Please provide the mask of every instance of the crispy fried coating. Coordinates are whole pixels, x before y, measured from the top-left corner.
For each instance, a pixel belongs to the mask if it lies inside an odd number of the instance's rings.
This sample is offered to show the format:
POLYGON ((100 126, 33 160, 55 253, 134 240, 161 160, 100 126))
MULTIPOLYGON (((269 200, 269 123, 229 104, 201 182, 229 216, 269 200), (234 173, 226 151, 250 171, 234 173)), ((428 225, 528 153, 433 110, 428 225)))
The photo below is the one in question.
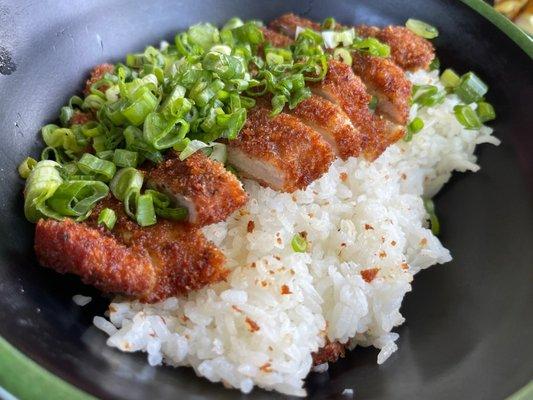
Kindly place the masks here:
POLYGON ((373 113, 369 107, 371 97, 361 79, 353 73, 351 67, 339 61, 331 60, 328 63, 328 71, 324 80, 310 86, 313 92, 339 105, 349 117, 356 128, 361 132, 363 139, 363 155, 369 160, 374 160, 385 150, 387 146, 396 141, 404 135, 403 126, 396 125, 373 113))
POLYGON ((268 28, 262 27, 261 29, 264 36, 265 42, 275 47, 286 47, 294 43, 294 41, 292 38, 268 28))
POLYGON ((93 121, 94 121, 94 115, 90 112, 83 112, 78 110, 74 112, 74 113, 69 121, 70 125, 75 125, 77 124, 82 125, 88 122, 93 121))
MULTIPOLYGON (((112 73, 114 70, 114 66, 111 64, 107 64, 106 63, 95 66, 91 72, 90 77, 86 82, 84 93, 87 96, 90 92, 91 85, 99 80, 107 73, 112 73)), ((99 89, 104 92, 108 88, 104 85, 99 89)))
POLYGON ((82 223, 76 223, 69 219, 62 221, 40 219, 36 225, 35 240, 35 251, 40 264, 61 273, 72 273, 80 276, 84 283, 92 285, 105 292, 117 292, 132 296, 143 296, 151 290, 156 280, 156 272, 149 257, 144 253, 128 247, 121 243, 115 238, 104 234, 99 230, 82 223))
POLYGON ((328 143, 323 140, 320 134, 305 125, 296 118, 283 112, 274 117, 270 117, 270 109, 259 104, 249 111, 248 118, 237 139, 229 141, 229 162, 241 170, 243 174, 277 190, 290 192, 304 188, 327 171, 334 158, 333 152, 328 143))
POLYGON ((156 302, 171 296, 180 295, 224 279, 228 273, 224 266, 225 259, 222 253, 204 237, 200 230, 180 222, 159 219, 156 225, 148 227, 141 227, 126 215, 120 202, 110 196, 96 206, 91 215, 85 222, 76 223, 68 219, 62 221, 40 220, 37 225, 35 239, 35 248, 38 259, 41 264, 62 273, 72 273, 81 277, 83 282, 90 284, 105 292, 125 294, 149 302, 156 302), (111 208, 117 214, 117 221, 112 231, 97 225, 98 213, 105 208, 111 208))
POLYGON ((312 354, 313 361, 313 365, 316 366, 328 362, 336 362, 339 358, 343 358, 345 354, 345 345, 338 342, 328 342, 321 348, 316 352, 312 354))
POLYGON ((353 62, 352 67, 355 73, 359 76, 365 84, 368 91, 378 99, 377 110, 378 114, 383 114, 396 123, 404 125, 407 124, 410 107, 409 101, 411 94, 411 89, 412 85, 405 75, 403 70, 388 58, 378 57, 363 54, 359 52, 352 52, 352 58, 353 62))
POLYGON ((296 37, 295 36, 296 31, 296 27, 309 28, 316 31, 321 31, 321 26, 320 24, 305 18, 296 15, 292 13, 287 13, 275 19, 268 24, 269 28, 275 31, 277 31, 292 38, 296 37))
POLYGON ((389 45, 391 49, 391 57, 397 65, 406 70, 427 69, 435 56, 435 51, 431 42, 417 35, 405 27, 399 26, 388 26, 382 29, 371 26, 362 25, 356 28, 358 34, 364 37, 375 37, 379 40, 389 45))
POLYGON ((297 107, 287 112, 297 117, 304 123, 321 134, 323 138, 327 141, 338 156, 344 160, 352 156, 356 157, 361 153, 363 142, 363 137, 359 130, 354 127, 349 118, 340 107, 319 96, 313 95, 311 97, 299 103, 297 107))
POLYGON ((189 212, 188 219, 191 224, 202 226, 225 220, 229 215, 244 205, 247 200, 247 196, 239 180, 231 173, 227 171, 221 163, 210 159, 203 152, 199 151, 182 161, 178 157, 174 151, 165 161, 148 171, 146 178, 149 185, 158 189, 169 195, 180 205, 187 207, 189 212))

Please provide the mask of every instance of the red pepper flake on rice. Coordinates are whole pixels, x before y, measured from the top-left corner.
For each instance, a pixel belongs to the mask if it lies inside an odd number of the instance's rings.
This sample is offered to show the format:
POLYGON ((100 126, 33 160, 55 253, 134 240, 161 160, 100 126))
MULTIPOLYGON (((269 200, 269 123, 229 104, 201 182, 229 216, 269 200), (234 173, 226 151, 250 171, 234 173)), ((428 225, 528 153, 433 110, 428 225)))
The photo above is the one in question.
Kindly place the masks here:
POLYGON ((260 328, 258 324, 254 321, 248 317, 246 317, 245 322, 247 323, 249 331, 253 333, 260 330, 260 328))
POLYGON ((253 220, 249 220, 251 221, 248 221, 247 227, 247 231, 248 233, 252 233, 254 231, 255 227, 255 222, 253 220))
POLYGON ((292 294, 288 285, 285 284, 281 286, 281 294, 283 295, 292 294))
POLYGON ((375 278, 377 275, 379 271, 379 268, 369 268, 371 269, 366 269, 361 271, 361 275, 364 280, 368 283, 372 282, 375 278))

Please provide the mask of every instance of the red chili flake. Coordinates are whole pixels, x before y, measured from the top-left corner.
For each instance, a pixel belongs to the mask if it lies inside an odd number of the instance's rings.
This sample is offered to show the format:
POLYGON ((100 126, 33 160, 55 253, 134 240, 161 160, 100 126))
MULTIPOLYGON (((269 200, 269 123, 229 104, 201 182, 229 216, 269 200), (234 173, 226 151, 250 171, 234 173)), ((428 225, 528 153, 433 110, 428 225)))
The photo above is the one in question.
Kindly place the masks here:
POLYGON ((423 246, 425 246, 427 244, 427 240, 426 238, 422 238, 420 241, 420 245, 423 246))
POLYGON ((249 220, 251 221, 248 221, 247 227, 247 231, 248 233, 252 233, 254 231, 255 227, 255 222, 253 220, 249 220))
POLYGON ((402 269, 407 270, 409 267, 407 263, 402 263, 401 266, 402 269))
POLYGON ((365 224, 364 226, 365 230, 374 230, 373 226, 369 225, 370 224, 365 224))
POLYGON ((387 255, 386 252, 382 250, 381 252, 380 250, 379 256, 380 258, 384 258, 388 256, 387 255))
POLYGON ((237 312, 242 313, 242 310, 236 306, 234 305, 232 305, 232 308, 237 312))
POLYGON ((264 364, 260 367, 261 372, 269 373, 272 372, 271 365, 272 364, 268 362, 264 364))
POLYGON ((371 269, 366 269, 361 271, 361 275, 364 280, 368 283, 372 282, 377 275, 379 271, 379 268, 369 268, 371 269))
POLYGON ((261 329, 260 328, 257 323, 248 317, 246 317, 245 321, 248 325, 248 328, 252 333, 257 331, 261 329))
POLYGON ((281 286, 281 294, 283 295, 292 294, 292 292, 290 290, 289 286, 284 284, 284 285, 281 286))
POLYGON ((349 175, 345 172, 341 172, 340 175, 340 177, 341 181, 345 182, 347 180, 348 176, 349 175))

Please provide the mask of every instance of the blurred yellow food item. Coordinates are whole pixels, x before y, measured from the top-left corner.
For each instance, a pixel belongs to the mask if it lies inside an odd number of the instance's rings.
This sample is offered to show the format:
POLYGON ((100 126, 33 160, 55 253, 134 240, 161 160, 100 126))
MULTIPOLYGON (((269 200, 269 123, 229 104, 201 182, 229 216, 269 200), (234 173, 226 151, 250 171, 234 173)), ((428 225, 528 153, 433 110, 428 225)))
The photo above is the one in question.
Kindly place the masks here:
POLYGON ((503 14, 515 22, 520 27, 533 36, 533 0, 494 0, 494 8, 499 12, 503 14))
POLYGON ((533 0, 530 0, 527 5, 522 11, 518 17, 516 18, 514 22, 528 33, 533 36, 533 0))

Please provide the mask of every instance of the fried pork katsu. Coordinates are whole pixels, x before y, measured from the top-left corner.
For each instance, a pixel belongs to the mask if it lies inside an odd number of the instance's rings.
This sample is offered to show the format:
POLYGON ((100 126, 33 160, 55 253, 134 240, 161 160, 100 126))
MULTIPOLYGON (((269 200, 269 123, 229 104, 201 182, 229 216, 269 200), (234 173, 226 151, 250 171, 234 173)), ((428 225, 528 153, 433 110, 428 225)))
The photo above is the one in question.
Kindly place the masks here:
POLYGON ((297 27, 308 28, 317 31, 321 31, 321 25, 318 23, 308 19, 296 15, 292 13, 288 13, 280 16, 269 23, 268 26, 271 29, 293 38, 295 37, 297 27))
POLYGON ((405 27, 397 26, 388 26, 381 29, 376 27, 363 25, 356 28, 357 33, 364 37, 374 37, 390 46, 391 52, 391 57, 396 64, 405 70, 427 69, 432 60, 435 58, 435 51, 431 42, 417 35, 405 27))
POLYGON ((323 139, 329 144, 337 156, 343 159, 359 155, 364 143, 364 138, 360 131, 354 127, 349 118, 339 106, 319 96, 314 95, 303 101, 294 109, 286 111, 299 118, 302 122, 321 134, 323 139))
POLYGON ((62 221, 46 220, 41 219, 37 224, 35 238, 35 252, 40 263, 61 273, 73 273, 81 277, 83 282, 92 285, 105 292, 118 293, 136 297, 149 302, 153 302, 194 290, 223 279, 229 273, 223 266, 225 258, 221 252, 203 236, 198 229, 176 221, 160 220, 155 226, 141 227, 126 215, 121 204, 111 196, 99 203, 87 221, 81 223, 66 219, 62 221), (100 210, 107 207, 113 209, 118 217, 114 230, 110 231, 97 225, 97 217, 100 210))
POLYGON ((199 151, 182 161, 175 152, 171 152, 170 156, 163 162, 148 171, 147 176, 148 184, 170 196, 177 204, 188 208, 188 222, 195 225, 202 226, 225 220, 231 213, 240 208, 246 203, 247 197, 241 183, 232 173, 228 172, 220 162, 208 158, 203 152, 199 151))
POLYGON ((362 54, 358 52, 352 52, 352 67, 355 74, 359 76, 365 84, 368 92, 378 98, 376 113, 383 115, 394 123, 404 125, 407 123, 410 107, 409 103, 412 86, 410 82, 406 77, 403 70, 390 59, 382 57, 378 57, 362 54))
MULTIPOLYGON (((188 211, 188 220, 183 222, 159 219, 154 226, 141 227, 126 215, 121 203, 110 196, 96 206, 89 218, 84 222, 40 220, 36 227, 35 248, 40 263, 62 273, 73 273, 103 291, 123 294, 151 302, 187 292, 220 280, 226 276, 223 254, 203 236, 198 227, 223 221, 247 202, 247 196, 239 180, 221 164, 199 151, 181 161, 174 151, 169 151, 163 163, 143 168, 147 188, 158 190, 169 196, 175 206, 185 206, 188 211), (107 207, 114 210, 119 220, 111 231, 99 226, 97 220, 100 211, 107 207)), ((351 66, 333 59, 328 60, 328 71, 323 81, 307 83, 314 94, 291 109, 287 105, 280 114, 272 117, 268 97, 258 99, 257 105, 250 109, 244 126, 236 139, 227 141, 228 161, 246 177, 277 190, 290 192, 304 188, 325 173, 336 156, 345 159, 362 155, 369 160, 374 160, 388 147, 404 135, 410 107, 411 85, 404 73, 404 69, 427 68, 434 56, 432 44, 400 26, 381 28, 362 26, 356 29, 359 35, 376 37, 391 47, 391 58, 377 57, 354 51, 351 66), (374 112, 370 106, 373 95, 378 101, 374 112)), ((275 47, 286 47, 294 44, 296 29, 303 26, 320 32, 320 24, 293 14, 285 14, 261 28, 266 44, 275 47)), ((314 356, 315 363, 335 359, 344 352, 344 347, 335 343, 329 343, 314 356)), ((102 63, 94 68, 86 84, 85 93, 107 73, 113 73, 115 66, 102 63)), ((97 118, 95 113, 76 110, 70 120, 70 125, 82 125, 97 118)), ((105 84, 98 88, 104 92, 107 88, 105 84)), ((260 46, 261 55, 265 48, 260 46)))
POLYGON ((363 153, 367 159, 374 160, 391 144, 395 142, 404 135, 404 126, 394 124, 378 115, 374 114, 369 108, 371 97, 361 79, 353 73, 351 67, 339 61, 331 60, 328 63, 328 71, 324 81, 311 85, 313 92, 339 105, 349 117, 354 125, 363 135, 363 153))
POLYGON ((334 158, 333 151, 327 142, 322 139, 321 135, 301 122, 298 118, 282 112, 274 117, 270 116, 271 110, 261 104, 249 111, 248 118, 237 139, 230 141, 228 145, 228 156, 229 162, 241 171, 246 176, 274 189, 291 192, 295 190, 304 188, 327 171, 334 158))

